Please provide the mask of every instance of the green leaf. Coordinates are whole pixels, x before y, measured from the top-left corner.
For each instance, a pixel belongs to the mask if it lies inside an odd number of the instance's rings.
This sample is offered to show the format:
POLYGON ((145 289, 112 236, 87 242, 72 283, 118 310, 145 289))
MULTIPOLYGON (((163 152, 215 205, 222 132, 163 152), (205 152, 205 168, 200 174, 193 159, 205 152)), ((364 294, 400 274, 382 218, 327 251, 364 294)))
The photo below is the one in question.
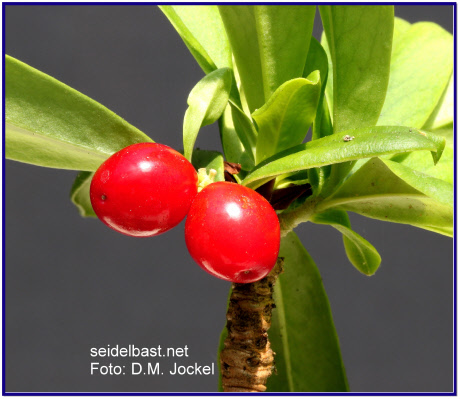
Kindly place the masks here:
POLYGON ((412 169, 406 165, 402 164, 386 159, 380 159, 388 168, 392 172, 401 179, 414 188, 427 196, 440 202, 453 206, 454 202, 453 193, 453 185, 448 183, 443 180, 435 178, 419 171, 412 169))
POLYGON ((244 149, 238 136, 235 129, 232 118, 232 112, 230 103, 229 102, 224 112, 219 119, 219 127, 222 146, 225 157, 227 161, 237 163, 244 149))
POLYGON ((230 101, 231 111, 234 127, 237 134, 245 150, 245 152, 249 157, 253 165, 255 161, 254 153, 256 146, 257 138, 258 134, 254 125, 250 118, 232 101, 230 101))
POLYGON ((321 92, 322 94, 325 90, 328 73, 328 60, 327 55, 324 49, 317 39, 311 37, 309 49, 302 77, 306 78, 313 72, 318 70, 320 72, 321 88, 321 92))
POLYGON ((213 5, 206 5, 194 6, 190 5, 184 6, 159 5, 159 7, 169 20, 179 34, 186 45, 202 69, 207 74, 218 68, 227 67, 232 67, 232 58, 230 46, 226 34, 217 6, 213 5))
POLYGON ((215 181, 225 181, 224 172, 224 163, 222 153, 215 151, 201 150, 197 149, 193 151, 192 162, 193 166, 197 169, 204 168, 208 171, 213 168, 217 173, 215 177, 215 181))
POLYGON ((258 137, 256 151, 256 164, 273 155, 286 149, 302 143, 315 116, 318 103, 320 96, 321 85, 319 71, 315 71, 310 74, 307 79, 299 78, 288 81, 279 87, 264 106, 253 113, 252 116, 256 122, 258 127, 258 137))
POLYGON ((377 121, 384 102, 389 79, 394 17, 393 6, 340 6, 336 5, 330 6, 319 6, 332 64, 333 86, 332 116, 334 133, 345 131, 349 129, 375 125, 377 121))
POLYGON ((306 170, 301 170, 303 171, 296 172, 291 174, 281 175, 277 177, 275 185, 276 189, 279 189, 288 187, 292 184, 297 185, 302 185, 308 183, 309 183, 308 172, 310 171, 306 170))
POLYGON ((328 105, 329 112, 331 121, 332 121, 333 116, 330 111, 333 105, 333 87, 334 83, 333 74, 334 76, 333 69, 333 65, 328 44, 326 36, 324 30, 321 37, 321 44, 326 54, 328 62, 328 73, 325 90, 324 96, 328 105))
POLYGON ((401 18, 395 16, 394 21, 393 44, 392 49, 393 53, 396 47, 395 44, 399 41, 401 36, 408 30, 410 29, 411 25, 409 22, 401 18))
POLYGON ((409 29, 398 35, 395 39, 393 55, 390 70, 390 79, 386 99, 377 125, 403 125, 421 128, 425 124, 435 108, 448 84, 453 70, 453 39, 452 35, 436 24, 429 22, 422 22, 411 25, 409 29))
POLYGON ((410 128, 396 126, 398 127, 374 127, 351 130, 340 135, 332 135, 297 146, 284 151, 266 160, 259 165, 244 179, 243 184, 252 188, 256 188, 273 178, 279 175, 305 169, 376 156, 422 150, 437 151, 437 144, 428 138, 425 134, 410 128), (346 141, 346 136, 355 137, 350 141, 346 141))
POLYGON ((195 142, 201 127, 211 124, 218 120, 224 111, 228 103, 232 80, 232 71, 228 68, 222 68, 212 72, 207 75, 197 83, 190 93, 187 102, 189 106, 184 117, 183 132, 184 154, 187 159, 190 160, 195 142))
POLYGON ((351 225, 347 213, 342 211, 334 210, 329 210, 319 214, 314 214, 311 221, 318 224, 325 224, 330 225, 335 228, 343 234, 343 240, 348 259, 360 272, 368 276, 370 276, 374 274, 380 265, 381 261, 381 257, 375 248, 365 239, 351 229, 351 225))
POLYGON ((433 130, 441 128, 453 123, 454 103, 454 97, 453 74, 450 79, 449 83, 445 90, 432 114, 424 126, 424 129, 433 130))
POLYGON ((239 163, 241 164, 243 170, 252 170, 254 166, 254 158, 252 150, 248 156, 243 146, 236 130, 232 116, 232 107, 230 101, 224 112, 219 120, 219 128, 223 151, 225 155, 225 159, 230 162, 239 163))
POLYGON ((364 165, 350 177, 346 181, 335 194, 317 205, 317 211, 321 212, 327 209, 336 209, 355 212, 368 217, 386 221, 408 224, 429 230, 442 231, 448 235, 452 235, 453 223, 453 190, 451 186, 441 180, 433 178, 388 160, 373 158, 364 165))
POLYGON ((265 6, 252 6, 240 5, 234 6, 222 5, 219 9, 231 46, 240 77, 243 89, 251 112, 263 105, 280 85, 289 80, 301 77, 308 51, 313 26, 315 10, 315 6, 277 6, 271 5, 265 6))
POLYGON ((320 138, 332 133, 332 125, 330 119, 328 107, 326 100, 324 98, 327 80, 328 80, 328 58, 324 49, 316 39, 312 37, 306 63, 303 74, 303 77, 307 77, 312 72, 316 70, 320 72, 321 89, 319 101, 318 102, 319 106, 313 123, 312 136, 312 140, 320 138))
POLYGON ((81 216, 84 217, 97 217, 93 209, 90 199, 90 186, 92 178, 95 173, 89 172, 80 172, 76 177, 70 192, 70 196, 71 200, 78 209, 81 216))
MULTIPOLYGON (((413 152, 408 154, 398 155, 391 158, 391 160, 402 164, 412 169, 414 169, 436 178, 443 180, 453 185, 454 177, 454 154, 452 136, 447 140, 447 144, 443 151, 442 155, 439 161, 434 166, 433 164, 431 156, 424 152, 413 152)), ((452 130, 447 130, 452 135, 452 130)), ((440 131, 438 131, 439 136, 441 136, 440 131)))
MULTIPOLYGON (((328 83, 332 80, 332 76, 329 72, 329 62, 327 54, 323 47, 317 40, 312 37, 308 55, 304 72, 304 77, 308 74, 310 70, 319 70, 321 81, 321 92, 318 107, 312 129, 312 141, 334 133, 325 92, 328 83)), ((313 168, 308 171, 310 183, 317 195, 320 192, 327 176, 329 176, 331 166, 326 166, 321 168, 313 168)))
POLYGON ((281 274, 275 286, 275 301, 276 307, 273 311, 272 326, 268 332, 272 347, 276 354, 275 359, 277 372, 268 379, 267 390, 273 392, 339 392, 348 391, 348 385, 340 351, 338 338, 334 326, 328 299, 323 286, 320 274, 314 262, 295 234, 291 232, 281 240, 280 256, 284 257, 284 266, 285 272, 281 274))
POLYGON ((40 166, 89 171, 95 171, 100 164, 113 153, 133 143, 152 141, 149 137, 100 104, 51 77, 9 56, 5 56, 5 115, 6 127, 5 150, 7 158, 40 166))

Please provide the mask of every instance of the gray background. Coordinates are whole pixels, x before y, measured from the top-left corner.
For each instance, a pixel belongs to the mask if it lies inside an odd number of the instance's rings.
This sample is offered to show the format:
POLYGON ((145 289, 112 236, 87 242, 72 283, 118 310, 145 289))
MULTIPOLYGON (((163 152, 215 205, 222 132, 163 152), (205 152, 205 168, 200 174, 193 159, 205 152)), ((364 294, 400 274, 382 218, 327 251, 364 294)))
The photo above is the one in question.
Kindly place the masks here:
MULTIPOLYGON (((183 238, 183 224, 164 235, 148 239, 129 238, 110 230, 97 220, 82 219, 67 197, 76 172, 42 168, 6 161, 6 391, 215 391, 217 377, 137 376, 90 376, 90 348, 111 344, 172 347, 189 346, 190 362, 215 363, 218 338, 223 325, 229 283, 211 277, 196 266, 188 255, 183 238)), ((452 391, 452 300, 452 239, 404 225, 394 225, 351 215, 354 228, 376 246, 383 258, 380 270, 371 278, 361 275, 347 261, 339 233, 325 226, 302 224, 296 231, 319 266, 330 301, 352 391, 452 391)), ((188 93, 203 74, 172 27, 158 9, 151 6, 6 6, 6 52, 97 100, 158 141, 181 149, 181 129, 188 93)), ((452 33, 453 6, 396 6, 396 14, 411 21, 430 20, 439 23, 452 33)), ((209 149, 220 149, 217 128, 213 125, 200 133, 197 145, 209 149)), ((168 366, 170 362, 163 358, 162 365, 168 366)), ((315 33, 321 32, 318 22, 315 33)))

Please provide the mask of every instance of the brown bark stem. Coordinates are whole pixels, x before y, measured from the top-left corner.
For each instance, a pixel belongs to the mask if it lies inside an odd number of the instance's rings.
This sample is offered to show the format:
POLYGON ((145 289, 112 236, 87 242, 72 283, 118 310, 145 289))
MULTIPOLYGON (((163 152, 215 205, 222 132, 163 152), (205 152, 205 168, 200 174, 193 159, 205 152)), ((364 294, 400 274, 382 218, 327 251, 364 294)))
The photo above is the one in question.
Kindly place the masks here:
POLYGON ((265 392, 267 380, 275 368, 274 358, 275 354, 271 348, 267 332, 271 324, 272 310, 275 306, 273 298, 274 285, 279 275, 283 270, 283 259, 279 257, 277 263, 268 276, 257 282, 249 284, 233 284, 227 314, 227 327, 228 335, 224 343, 224 348, 221 352, 220 360, 221 364, 222 384, 224 392, 265 392))

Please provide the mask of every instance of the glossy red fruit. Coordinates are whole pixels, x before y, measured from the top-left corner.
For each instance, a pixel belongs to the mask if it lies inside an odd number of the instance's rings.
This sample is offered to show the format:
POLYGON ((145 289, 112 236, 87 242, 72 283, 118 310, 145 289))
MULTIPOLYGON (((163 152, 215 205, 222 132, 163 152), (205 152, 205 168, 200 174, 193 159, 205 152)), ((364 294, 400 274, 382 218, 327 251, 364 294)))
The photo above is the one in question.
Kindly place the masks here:
POLYGON ((280 227, 276 213, 266 199, 256 192, 244 186, 227 182, 216 182, 207 186, 195 197, 187 217, 185 227, 185 234, 186 244, 193 259, 208 273, 222 279, 238 283, 250 283, 260 280, 268 274, 276 263, 280 245, 280 227))
POLYGON ((113 229, 126 235, 139 237, 154 236, 165 232, 180 223, 186 215, 197 192, 197 174, 194 168, 186 158, 176 151, 165 145, 154 143, 140 143, 129 146, 114 154, 103 163, 95 173, 91 183, 90 196, 93 208, 100 220, 113 229))

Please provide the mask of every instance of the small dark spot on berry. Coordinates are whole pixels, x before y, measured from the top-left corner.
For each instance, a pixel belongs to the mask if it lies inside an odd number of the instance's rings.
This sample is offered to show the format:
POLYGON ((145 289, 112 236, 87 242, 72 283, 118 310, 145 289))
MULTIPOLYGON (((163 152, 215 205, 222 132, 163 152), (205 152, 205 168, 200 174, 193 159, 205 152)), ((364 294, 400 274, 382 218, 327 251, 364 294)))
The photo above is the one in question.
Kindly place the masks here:
POLYGON ((249 272, 251 271, 245 271, 242 273, 247 274, 251 273, 249 272))
POLYGON ((101 195, 101 198, 104 202, 107 198, 106 195, 101 195))

